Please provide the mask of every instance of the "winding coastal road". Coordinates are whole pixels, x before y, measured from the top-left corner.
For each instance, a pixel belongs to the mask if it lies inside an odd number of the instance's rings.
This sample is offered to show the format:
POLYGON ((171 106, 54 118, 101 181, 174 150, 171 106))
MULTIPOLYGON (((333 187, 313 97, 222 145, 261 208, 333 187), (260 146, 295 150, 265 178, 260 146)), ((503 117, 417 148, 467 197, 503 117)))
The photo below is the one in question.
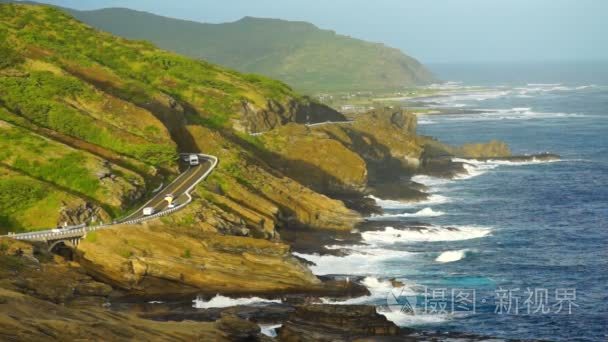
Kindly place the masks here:
POLYGON ((83 237, 86 233, 98 230, 110 228, 117 225, 124 224, 135 224, 170 214, 188 205, 192 200, 190 193, 195 187, 199 183, 207 177, 212 172, 219 162, 218 158, 214 156, 202 154, 198 154, 200 162, 200 164, 195 166, 189 166, 187 170, 178 176, 174 181, 164 188, 159 191, 147 202, 143 206, 124 218, 111 223, 95 226, 88 226, 83 225, 61 229, 53 229, 26 233, 6 235, 9 237, 20 240, 41 241, 45 241, 49 242, 61 240, 78 239, 83 237), (173 200, 174 207, 168 208, 169 204, 165 199, 168 194, 173 195, 174 201, 173 200), (144 215, 144 208, 153 207, 155 212, 151 215, 144 215))
POLYGON ((205 178, 208 171, 212 170, 215 166, 212 159, 201 157, 201 163, 197 166, 191 166, 170 184, 166 187, 157 193, 147 202, 140 208, 119 222, 123 222, 140 219, 146 217, 143 213, 144 209, 148 207, 154 208, 154 213, 162 212, 167 209, 169 204, 165 199, 167 195, 173 195, 174 199, 173 203, 176 207, 188 201, 188 191, 205 178))

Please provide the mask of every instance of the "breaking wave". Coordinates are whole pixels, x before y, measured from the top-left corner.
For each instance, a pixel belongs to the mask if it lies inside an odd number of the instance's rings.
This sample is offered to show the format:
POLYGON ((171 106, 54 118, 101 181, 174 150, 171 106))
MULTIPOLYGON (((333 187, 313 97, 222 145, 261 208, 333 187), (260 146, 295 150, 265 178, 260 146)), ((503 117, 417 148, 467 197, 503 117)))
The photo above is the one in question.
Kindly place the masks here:
POLYGON ((311 254, 306 254, 294 252, 293 254, 314 263, 309 267, 315 275, 341 274, 362 275, 375 275, 382 269, 381 265, 388 260, 409 258, 416 253, 378 248, 373 246, 361 245, 355 245, 353 246, 327 246, 328 249, 345 249, 350 254, 342 256, 311 254))
POLYGON ((370 293, 369 295, 346 299, 347 300, 336 300, 329 298, 321 298, 321 301, 325 304, 348 305, 364 304, 384 299, 386 299, 390 292, 396 289, 404 295, 414 295, 417 293, 405 285, 402 287, 394 287, 390 281, 386 280, 381 280, 375 277, 368 276, 360 283, 368 289, 370 293))
POLYGON ((480 160, 473 159, 453 158, 452 161, 457 162, 461 162, 472 165, 477 168, 488 168, 486 169, 494 168, 501 165, 508 166, 516 166, 529 165, 550 163, 562 161, 557 159, 553 159, 549 160, 532 158, 531 160, 521 161, 497 160, 492 160, 492 159, 480 161, 480 160))
POLYGON ((259 324, 260 330, 261 328, 261 333, 267 336, 272 337, 277 337, 277 334, 276 329, 282 327, 282 324, 259 324))
POLYGON ((587 117, 587 115, 575 113, 551 112, 539 112, 533 111, 529 108, 512 108, 510 109, 485 109, 482 113, 468 114, 462 114, 444 115, 442 120, 447 121, 485 121, 508 120, 530 120, 541 119, 564 118, 572 118, 587 117))
POLYGON ((384 209, 405 209, 410 208, 414 206, 427 205, 431 205, 440 204, 444 203, 449 202, 449 198, 441 195, 433 194, 426 199, 421 201, 415 202, 404 202, 393 200, 387 200, 383 199, 370 195, 367 197, 374 200, 378 206, 384 209))
POLYGON ((462 249, 464 250, 447 251, 443 252, 434 260, 440 263, 446 263, 453 262, 461 260, 466 257, 466 255, 468 251, 467 249, 462 249))
POLYGON ((374 215, 367 219, 376 220, 380 220, 388 218, 411 217, 436 217, 444 215, 445 213, 441 211, 436 211, 431 208, 427 207, 414 213, 406 213, 392 214, 374 215))
POLYGON ((282 300, 271 300, 258 297, 242 298, 232 298, 224 296, 218 294, 207 302, 199 295, 193 302, 193 307, 198 309, 219 308, 230 307, 234 306, 255 305, 275 303, 282 303, 282 300))
POLYGON ((488 235, 492 232, 490 228, 477 226, 456 226, 452 227, 436 226, 430 226, 412 227, 408 229, 398 229, 388 226, 384 230, 374 231, 369 231, 360 233, 364 241, 371 244, 384 245, 398 243, 423 242, 448 241, 455 241, 473 239, 483 237, 488 235))
POLYGON ((425 175, 417 175, 413 177, 412 176, 411 180, 429 187, 431 192, 436 191, 435 187, 447 184, 451 182, 453 180, 445 178, 441 178, 425 175))
MULTIPOLYGON (((336 300, 328 298, 320 298, 324 304, 343 305, 369 304, 388 303, 387 299, 391 293, 401 296, 406 296, 411 297, 416 296, 420 296, 421 292, 415 290, 415 284, 404 283, 403 286, 394 286, 393 283, 387 280, 382 280, 375 277, 367 277, 362 281, 362 285, 366 286, 370 293, 369 295, 343 300, 336 300)), ((417 313, 414 315, 395 310, 388 310, 381 305, 376 309, 378 314, 385 316, 386 318, 399 326, 412 326, 441 323, 447 320, 451 319, 452 315, 444 314, 435 314, 417 313)))
POLYGON ((420 125, 422 125, 435 124, 436 122, 436 121, 425 119, 419 119, 417 123, 420 125))
POLYGON ((453 315, 447 314, 419 314, 413 315, 397 311, 392 311, 378 310, 377 308, 377 313, 382 315, 397 325, 402 327, 407 326, 415 326, 431 324, 437 324, 442 323, 451 319, 453 315))

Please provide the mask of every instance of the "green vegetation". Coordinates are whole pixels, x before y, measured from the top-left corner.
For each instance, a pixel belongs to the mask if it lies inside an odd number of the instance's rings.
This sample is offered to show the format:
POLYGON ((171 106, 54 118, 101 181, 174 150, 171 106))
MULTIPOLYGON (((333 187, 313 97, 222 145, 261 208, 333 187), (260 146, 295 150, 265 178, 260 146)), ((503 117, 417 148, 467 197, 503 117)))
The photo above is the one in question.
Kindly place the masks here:
MULTIPOLYGON (((114 8, 92 11, 68 10, 77 18, 95 27, 127 38, 149 40, 164 48, 197 58, 201 58, 228 66, 244 72, 262 74, 282 80, 299 90, 311 93, 366 90, 392 90, 430 83, 435 79, 419 62, 396 49, 336 34, 332 31, 322 30, 308 23, 246 17, 234 23, 216 24, 205 24, 168 18, 131 10, 114 8)), ((255 75, 250 79, 255 82, 255 75)))
MULTIPOLYGON (((112 124, 104 126, 90 118, 84 118, 72 102, 94 102, 96 96, 101 96, 97 89, 93 89, 88 83, 122 99, 153 111, 162 111, 165 104, 159 103, 159 98, 169 96, 181 102, 188 102, 194 113, 201 119, 194 121, 215 128, 227 126, 231 118, 238 114, 243 99, 264 108, 269 98, 280 102, 288 98, 299 98, 289 87, 278 81, 255 75, 243 75, 206 62, 189 59, 178 55, 157 49, 148 42, 123 40, 97 31, 72 19, 58 10, 39 6, 3 5, 0 14, 0 30, 7 32, 7 37, 17 42, 16 49, 24 58, 33 58, 58 67, 72 76, 33 72, 28 77, 2 80, 3 98, 9 98, 7 102, 10 108, 46 126, 152 163, 169 163, 173 156, 168 145, 129 150, 127 143, 135 138, 125 133, 134 133, 133 127, 127 132, 112 132, 112 124), (164 157, 152 160, 146 158, 152 153, 156 154, 162 150, 164 157), (98 128, 96 132, 86 131, 88 125, 98 128), (67 86, 55 93, 63 85, 67 86), (66 106, 66 98, 71 99, 66 106)), ((158 137, 143 137, 157 143, 158 137)))
POLYGON ((96 161, 82 152, 72 150, 60 144, 48 140, 17 127, 0 128, 0 163, 1 163, 31 177, 51 183, 91 197, 96 197, 100 184, 93 171, 86 167, 96 161))
POLYGON ((23 58, 17 54, 14 50, 7 46, 5 41, 0 40, 0 69, 2 69, 15 66, 23 62, 23 58))
POLYGON ((45 197, 44 187, 40 184, 34 181, 26 179, 13 177, 9 179, 0 179, 0 227, 9 227, 17 225, 13 216, 45 197))
POLYGON ((85 237, 85 240, 88 242, 93 243, 97 242, 98 236, 96 232, 88 232, 85 237))
POLYGON ((262 146, 259 139, 238 133, 245 146, 225 148, 228 136, 235 138, 235 130, 246 130, 259 112, 268 115, 296 114, 311 105, 311 101, 299 95, 284 83, 258 75, 241 73, 199 60, 195 60, 162 50, 145 41, 131 41, 98 31, 74 19, 60 10, 45 6, 17 4, 0 4, 0 158, 0 168, 9 180, 18 179, 18 183, 6 183, 6 191, 14 191, 14 197, 0 211, 2 229, 17 231, 52 227, 57 224, 62 210, 82 206, 85 201, 101 208, 104 216, 119 216, 135 206, 150 186, 168 180, 177 173, 177 152, 203 149, 210 153, 221 152, 223 172, 217 175, 218 186, 225 190, 238 182, 249 187, 250 177, 244 169, 245 164, 235 164, 245 155, 262 146))
POLYGON ((31 133, 26 130, 15 127, 0 128, 0 162, 34 178, 39 179, 94 197, 99 188, 99 181, 95 176, 92 171, 86 168, 87 163, 94 162, 82 152, 75 151, 31 133))
POLYGON ((17 232, 53 227, 57 224, 60 209, 63 204, 76 200, 73 196, 27 176, 16 173, 0 166, 0 234, 5 234, 10 231, 17 232))

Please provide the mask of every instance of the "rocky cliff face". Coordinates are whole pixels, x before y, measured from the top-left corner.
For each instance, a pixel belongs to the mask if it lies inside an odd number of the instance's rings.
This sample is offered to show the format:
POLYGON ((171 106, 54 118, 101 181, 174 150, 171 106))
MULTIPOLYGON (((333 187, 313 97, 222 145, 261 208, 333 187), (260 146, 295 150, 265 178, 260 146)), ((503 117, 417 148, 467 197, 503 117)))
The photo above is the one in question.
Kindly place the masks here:
MULTIPOLYGON (((495 141, 481 144, 470 144, 459 147, 450 146, 427 137, 420 136, 416 134, 417 121, 416 116, 401 109, 382 108, 358 116, 351 122, 345 123, 321 125, 309 128, 301 125, 289 124, 262 135, 260 139, 263 145, 262 157, 274 168, 319 192, 339 198, 345 194, 352 198, 360 194, 370 192, 380 197, 404 200, 420 200, 426 197, 423 186, 408 181, 413 174, 424 173, 444 177, 451 177, 457 174, 466 172, 461 163, 451 162, 452 157, 470 158, 489 157, 503 157, 511 154, 505 143, 495 141)), ((352 207, 361 207, 360 201, 352 207)))
POLYGON ((199 194, 207 200, 232 213, 239 212, 245 223, 251 227, 262 225, 267 232, 271 225, 294 226, 303 225, 321 229, 351 230, 360 219, 360 215, 346 207, 342 202, 323 195, 300 183, 287 173, 275 168, 265 157, 267 153, 258 143, 257 139, 249 140, 240 136, 220 133, 198 126, 189 126, 188 130, 196 143, 196 148, 220 157, 220 164, 209 179, 200 187, 205 189, 199 194))
POLYGON ((304 184, 321 193, 330 194, 353 191, 360 191, 364 189, 367 182, 367 165, 360 155, 352 151, 330 135, 322 131, 295 124, 290 124, 265 134, 261 138, 264 143, 265 152, 264 159, 274 168, 279 170, 300 183, 304 184))
POLYGON ((265 108, 260 108, 248 101, 242 101, 242 124, 237 126, 249 133, 265 132, 289 123, 297 123, 306 124, 330 121, 342 121, 346 120, 344 115, 326 106, 307 99, 298 101, 292 100, 285 103, 269 100, 265 108))
POLYGON ((252 323, 235 318, 223 318, 215 322, 159 322, 139 318, 131 314, 115 312, 105 305, 112 288, 106 284, 94 280, 76 263, 63 261, 46 253, 44 247, 7 239, 0 239, 0 312, 0 340, 15 341, 79 340, 84 339, 110 341, 141 340, 202 341, 234 341, 236 337, 252 340, 262 338, 258 327, 252 323))
POLYGON ((89 273, 111 285, 137 295, 151 296, 172 293, 268 293, 306 291, 321 288, 322 284, 306 267, 290 256, 288 246, 284 244, 246 237, 228 237, 189 230, 179 227, 169 229, 162 227, 133 227, 129 229, 114 229, 94 233, 79 245, 76 259, 89 273))

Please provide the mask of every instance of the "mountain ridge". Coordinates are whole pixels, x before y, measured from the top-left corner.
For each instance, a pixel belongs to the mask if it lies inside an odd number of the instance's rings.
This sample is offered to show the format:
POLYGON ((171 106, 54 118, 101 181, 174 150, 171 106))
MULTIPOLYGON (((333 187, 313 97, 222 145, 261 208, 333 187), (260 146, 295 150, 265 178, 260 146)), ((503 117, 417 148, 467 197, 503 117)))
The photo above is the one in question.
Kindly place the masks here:
POLYGON ((91 11, 82 11, 67 9, 74 17, 92 26, 126 38, 150 40, 160 47, 196 58, 200 58, 236 69, 242 72, 263 74, 284 81, 300 91, 310 93, 348 91, 379 91, 396 90, 431 83, 437 80, 420 62, 399 50, 381 43, 369 42, 320 28, 309 22, 247 16, 232 22, 213 24, 179 19, 123 8, 107 8, 91 11))

